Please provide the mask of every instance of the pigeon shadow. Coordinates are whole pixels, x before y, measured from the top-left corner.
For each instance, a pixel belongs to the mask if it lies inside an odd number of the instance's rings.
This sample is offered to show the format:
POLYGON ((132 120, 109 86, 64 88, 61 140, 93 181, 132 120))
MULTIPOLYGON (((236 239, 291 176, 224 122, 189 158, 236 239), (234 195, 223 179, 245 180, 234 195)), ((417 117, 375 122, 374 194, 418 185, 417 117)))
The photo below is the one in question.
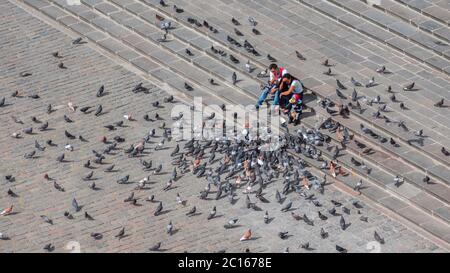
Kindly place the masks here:
POLYGON ((213 220, 217 218, 221 218, 225 215, 223 214, 219 214, 221 215, 217 215, 210 219, 211 220, 213 220))
POLYGON ((226 229, 233 229, 238 228, 243 226, 239 224, 237 225, 235 225, 227 227, 226 229))
POLYGON ((349 226, 350 228, 351 224, 352 223, 346 223, 344 227, 343 228, 344 231, 348 229, 349 226))
POLYGON ((164 210, 157 214, 156 216, 158 216, 166 214, 172 211, 173 210, 167 209, 169 210, 164 210))
POLYGON ((203 213, 197 212, 196 213, 188 215, 190 217, 201 215, 203 213))
POLYGON ((172 230, 172 235, 174 235, 180 231, 180 229, 176 229, 172 230))
MULTIPOLYGON (((276 217, 272 217, 267 220, 267 224, 270 224, 275 218, 276 217)), ((289 235, 287 236, 291 236, 293 235, 289 235)))
POLYGON ((20 213, 18 212, 12 212, 8 214, 6 215, 15 215, 20 213))

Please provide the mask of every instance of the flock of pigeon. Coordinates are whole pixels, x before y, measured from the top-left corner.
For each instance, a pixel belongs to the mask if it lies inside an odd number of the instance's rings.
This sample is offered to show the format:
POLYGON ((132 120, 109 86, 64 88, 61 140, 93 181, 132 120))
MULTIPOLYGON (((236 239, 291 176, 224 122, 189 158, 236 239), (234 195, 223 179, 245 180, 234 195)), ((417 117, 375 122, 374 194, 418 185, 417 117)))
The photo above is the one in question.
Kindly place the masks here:
MULTIPOLYGON (((308 165, 298 154, 321 162, 323 169, 329 169, 332 177, 345 172, 334 162, 325 161, 316 146, 328 145, 331 138, 319 130, 326 129, 342 135, 342 144, 350 140, 349 130, 328 118, 315 129, 307 129, 303 127, 291 134, 288 129, 285 135, 280 136, 281 147, 274 151, 266 151, 260 148, 265 144, 263 140, 220 138, 208 141, 192 139, 186 141, 175 140, 172 134, 174 128, 168 128, 164 122, 150 129, 138 143, 126 143, 127 139, 117 136, 110 140, 103 136, 104 149, 100 151, 92 150, 92 159, 82 163, 87 172, 82 178, 93 191, 98 190, 95 182, 93 167, 102 168, 104 172, 116 172, 114 163, 103 168, 105 159, 114 151, 120 151, 130 158, 139 158, 139 163, 148 175, 137 182, 123 202, 136 206, 141 204, 135 193, 145 188, 153 176, 158 176, 168 169, 172 170, 165 185, 158 192, 158 196, 174 189, 179 180, 189 173, 193 179, 205 181, 205 188, 196 196, 191 196, 185 199, 178 193, 174 201, 186 210, 186 217, 202 217, 199 208, 191 205, 189 199, 198 198, 211 202, 211 209, 205 219, 213 221, 221 208, 213 202, 226 197, 231 205, 236 204, 238 195, 245 196, 245 209, 258 212, 262 211, 260 203, 278 203, 281 212, 286 213, 294 221, 298 221, 310 226, 315 226, 315 221, 330 221, 334 218, 339 218, 339 228, 344 231, 350 226, 347 216, 353 209, 361 222, 369 222, 368 217, 364 215, 364 207, 360 202, 354 201, 351 208, 336 200, 331 200, 331 205, 319 201, 320 195, 324 195, 327 184, 327 174, 322 179, 315 176, 307 169, 308 165), (306 213, 297 213, 292 201, 286 200, 294 195, 304 199, 316 209, 317 218, 308 217, 306 213), (166 153, 169 146, 175 147, 170 151, 171 165, 167 166, 145 159, 144 150, 151 149, 156 153, 166 153), (274 191, 274 200, 267 199, 269 188, 274 191), (273 181, 278 181, 274 187, 267 188, 273 181), (155 140, 157 135, 162 136, 159 142, 155 140)), ((368 104, 381 104, 374 117, 392 121, 380 113, 386 110, 386 104, 382 104, 379 95, 375 98, 359 97, 356 90, 352 90, 351 101, 348 105, 339 105, 339 111, 332 110, 334 104, 328 99, 321 100, 320 104, 331 115, 339 114, 347 117, 350 112, 348 108, 362 109, 360 100, 368 104)), ((71 112, 80 112, 86 115, 93 114, 92 118, 105 114, 102 105, 92 106, 77 106, 70 102, 66 105, 71 112)), ((56 146, 50 138, 45 144, 35 141, 35 150, 24 154, 24 158, 34 160, 38 153, 45 153, 48 147, 56 146)), ((73 150, 71 143, 77 139, 82 143, 89 140, 64 128, 61 132, 68 141, 64 148, 69 152, 73 150)), ((154 194, 144 199, 145 203, 156 204, 153 213, 154 218, 161 215, 166 205, 154 194)), ((75 218, 74 214, 84 209, 74 197, 70 207, 63 213, 68 222, 75 218)), ((130 115, 125 115, 124 120, 104 125, 105 130, 112 131, 122 127, 126 130, 124 123, 135 119, 130 115)), ((28 127, 19 132, 12 132, 11 136, 19 140, 31 136, 37 129, 28 127)), ((239 218, 229 215, 229 220, 224 221, 223 228, 227 230, 239 227, 239 218)), ((49 128, 49 124, 32 117, 31 121, 38 126, 37 130, 44 134, 49 128)), ((163 103, 169 105, 175 101, 173 96, 166 96, 162 102, 155 101, 150 105, 157 110, 163 103)), ((130 181, 130 175, 122 172, 116 182, 126 188, 130 181)), ((57 191, 64 192, 64 187, 46 173, 43 178, 51 182, 57 191)), ((361 131, 383 142, 388 140, 361 125, 361 131)), ((336 94, 342 99, 348 99, 341 91, 347 89, 338 79, 336 94)), ((270 224, 273 219, 266 210, 261 216, 261 224, 270 224)), ((253 235, 251 227, 244 231, 240 241, 251 240, 253 235)), ((307 251, 313 250, 315 242, 301 242, 299 247, 307 251)), ((14 214, 14 206, 11 205, 0 212, 1 217, 14 214)), ((120 240, 127 235, 127 229, 124 225, 114 237, 120 240)), ((323 227, 316 231, 324 241, 331 236, 323 227)), ((153 118, 146 114, 142 119, 154 123, 162 120, 157 113, 153 118)), ((134 93, 150 91, 140 83, 130 91, 134 93)), ((59 52, 53 52, 53 57, 59 60, 59 69, 66 69, 59 52)), ((260 55, 247 40, 244 46, 251 54, 260 55)), ((172 235, 176 225, 171 220, 166 227, 167 234, 172 235)), ((59 164, 66 163, 66 153, 62 153, 54 159, 59 164)), ((41 215, 41 220, 51 225, 58 225, 49 216, 41 215)), ((323 74, 332 76, 331 63, 327 60, 322 64, 328 68, 323 74)), ((151 251, 160 251, 164 242, 160 241, 148 249, 151 251)), ((255 27, 257 23, 250 16, 249 21, 253 27, 252 31, 256 36, 261 34, 255 27)), ((282 241, 290 237, 289 231, 281 231, 277 235, 282 241)), ((98 231, 90 234, 93 240, 102 240, 104 235, 98 231)), ((104 85, 92 97, 100 98, 106 95, 104 85)), ((201 23, 191 18, 191 23, 204 25, 212 31, 218 31, 206 22, 201 23)), ((183 127, 183 116, 173 117, 176 126, 183 127)), ((384 238, 375 231, 373 235, 374 239, 381 244, 385 243, 384 238)), ((161 28, 167 32, 172 26, 161 18, 161 28)), ((49 104, 45 114, 52 115, 59 111, 49 104)), ((5 174, 4 177, 9 184, 15 181, 14 174, 5 174)), ((51 242, 42 247, 50 252, 56 248, 51 242)), ((61 116, 67 124, 74 122, 66 113, 61 116)), ((341 245, 335 245, 336 251, 344 253, 348 250, 341 245)), ((373 78, 364 86, 368 88, 377 85, 373 78)), ((205 117, 205 122, 214 122, 215 114, 205 117)), ((87 43, 78 37, 72 44, 79 45, 87 43)), ((93 220, 94 216, 84 211, 84 219, 93 220)), ((13 199, 19 195, 9 189, 7 193, 13 199)), ((0 240, 14 239, 0 232, 0 240)), ((372 150, 360 143, 365 155, 372 150)), ((11 116, 15 123, 24 124, 17 116, 11 116)), ((339 155, 340 148, 336 145, 333 160, 339 155)), ((16 98, 23 97, 17 90, 10 96, 16 98)), ((0 108, 8 105, 4 97, 0 101, 0 108)), ((414 89, 414 82, 403 89, 407 91, 414 89)), ((23 72, 19 77, 29 77, 33 73, 23 72)), ((174 5, 174 10, 180 14, 184 10, 180 8, 174 5)), ((354 188, 358 192, 362 186, 361 180, 354 188)), ((363 85, 352 78, 355 88, 363 85)), ((441 108, 444 104, 443 99, 434 106, 441 108)), ((28 96, 32 99, 41 99, 38 94, 28 96)), ((233 17, 231 22, 237 26, 241 24, 233 17)), ((388 73, 384 66, 376 72, 388 73)), ((210 48, 218 54, 226 54, 212 47, 210 48)), ((396 184, 401 185, 401 178, 396 176, 396 184)), ((306 59, 301 53, 296 52, 299 59, 306 59)), ((239 30, 235 28, 235 35, 243 36, 239 30)), ((229 36, 229 43, 239 43, 229 36)), ((399 122, 400 127, 407 129, 405 123, 399 122)), ((268 54, 267 58, 275 63, 274 58, 268 54)), ((193 89, 186 82, 185 89, 193 89)), ((442 148, 442 152, 447 156, 449 152, 442 148)), ((233 84, 238 80, 233 73, 233 84)), ((416 132, 416 136, 421 137, 423 132, 416 132)), ((239 61, 230 54, 230 60, 239 61)), ((251 66, 247 62, 246 67, 251 72, 251 66)), ((362 165, 353 158, 352 163, 362 165)), ((396 102, 393 93, 391 97, 392 102, 396 102)), ((160 5, 167 6, 165 2, 161 0, 160 5)), ((390 143, 395 146, 395 141, 391 138, 390 143)), ((264 71, 259 74, 264 75, 268 71, 264 71)), ((283 252, 290 252, 288 247, 283 252)), ((211 78, 210 83, 215 84, 211 78)))

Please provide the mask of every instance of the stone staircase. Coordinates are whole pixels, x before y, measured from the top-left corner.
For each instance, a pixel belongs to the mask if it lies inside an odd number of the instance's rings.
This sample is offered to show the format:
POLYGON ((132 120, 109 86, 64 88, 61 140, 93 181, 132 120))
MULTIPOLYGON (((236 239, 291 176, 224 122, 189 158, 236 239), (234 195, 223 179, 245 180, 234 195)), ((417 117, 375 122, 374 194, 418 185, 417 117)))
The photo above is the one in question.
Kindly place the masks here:
MULTIPOLYGON (((355 139, 373 149, 374 153, 365 156, 352 140, 338 158, 339 163, 352 175, 336 177, 338 181, 351 188, 362 178, 367 187, 361 190, 362 194, 445 242, 450 244, 450 180, 449 159, 440 152, 441 147, 450 147, 448 115, 448 108, 430 108, 434 102, 442 98, 448 101, 450 97, 448 90, 450 83, 447 66, 440 69, 430 63, 434 60, 447 64, 448 51, 437 51, 415 41, 418 36, 444 41, 445 36, 439 36, 408 23, 419 35, 401 36, 397 33, 374 22, 382 15, 393 20, 392 24, 407 23, 378 7, 372 7, 360 1, 283 1, 277 12, 284 16, 273 20, 270 8, 274 5, 269 1, 235 1, 215 0, 204 3, 188 1, 174 1, 185 10, 182 14, 174 12, 171 6, 162 8, 157 0, 114 0, 110 1, 94 0, 83 0, 81 6, 69 6, 65 0, 22 0, 24 4, 34 8, 65 27, 71 29, 150 75, 168 84, 189 97, 201 96, 205 103, 253 104, 259 94, 259 86, 263 81, 255 76, 271 62, 266 57, 268 52, 293 74, 299 77, 312 92, 307 99, 307 105, 316 109, 315 113, 306 115, 301 124, 307 128, 314 127, 318 119, 330 116, 314 104, 317 98, 329 98, 338 104, 342 102, 335 94, 335 78, 325 76, 318 60, 328 58, 337 65, 332 68, 337 78, 349 88, 343 91, 348 96, 351 91, 349 77, 353 76, 363 83, 374 75, 379 85, 375 87, 359 89, 358 93, 371 97, 378 95, 387 103, 386 86, 391 85, 399 100, 403 101, 412 110, 404 111, 390 102, 387 115, 392 119, 405 121, 411 132, 405 132, 395 125, 387 125, 381 120, 373 120, 372 115, 379 105, 370 106, 362 113, 353 110, 349 120, 334 115, 332 119, 347 127, 355 139), (349 42, 345 39, 355 32, 344 27, 336 27, 335 31, 326 24, 330 20, 312 11, 309 7, 337 20, 359 32, 355 39, 361 39, 361 47, 354 47, 358 40, 349 42), (155 13, 172 21, 175 29, 171 31, 167 42, 158 42, 163 33, 156 24, 155 13), (401 146, 395 149, 388 143, 384 144, 362 133, 359 128, 360 124, 387 138, 393 137, 401 146), (258 50, 261 56, 256 56, 227 42, 227 34, 240 42, 246 39, 258 50), (387 52, 385 45, 377 46, 381 36, 386 36, 382 43, 392 47, 392 41, 411 44, 400 55, 387 52), (424 146, 414 144, 408 145, 406 141, 412 138, 412 132, 424 127, 424 146), (214 33, 204 27, 198 27, 188 22, 186 18, 195 18, 201 23, 204 19, 219 32, 214 33), (256 18, 262 35, 253 34, 247 22, 248 13, 256 18), (421 89, 417 92, 400 92, 402 85, 414 80, 421 89), (378 75, 373 70, 384 63, 393 74, 378 75), (352 157, 371 169, 370 173, 350 163, 352 157), (406 182, 398 188, 394 186, 393 178, 397 175, 404 177, 406 182), (215 54, 210 50, 211 46, 227 51, 226 57, 215 54), (295 50, 299 50, 308 59, 302 62, 295 58, 295 50), (364 54, 371 51, 382 51, 386 56, 377 55, 369 58, 364 54), (247 72, 244 65, 248 59, 255 69, 251 74, 247 72), (230 78, 235 71, 241 81, 233 85, 230 78), (425 175, 430 176, 434 184, 427 184, 421 181, 425 175), (402 56, 409 49, 417 55, 406 53, 420 62, 402 56), (429 64, 437 71, 430 76, 426 73, 429 64), (240 60, 237 65, 229 60, 229 53, 240 60), (238 28, 244 35, 241 39, 234 34, 234 28, 238 28), (231 22, 231 16, 241 22, 241 26, 234 26, 231 22), (184 89, 185 82, 194 87, 191 92, 184 89), (192 52, 192 56, 185 54, 186 47, 192 52), (208 84, 211 77, 218 85, 208 84), (400 62, 408 63, 409 72, 400 62), (370 47, 364 44, 366 39, 370 39, 370 47), (365 37, 367 31, 374 40, 365 37), (419 57, 419 52, 426 52, 419 57)), ((319 147, 325 158, 330 161, 332 154, 325 147, 319 147)), ((303 156, 307 162, 321 171, 318 163, 303 156)), ((335 135, 325 131, 332 139, 331 145, 339 145, 335 135)))

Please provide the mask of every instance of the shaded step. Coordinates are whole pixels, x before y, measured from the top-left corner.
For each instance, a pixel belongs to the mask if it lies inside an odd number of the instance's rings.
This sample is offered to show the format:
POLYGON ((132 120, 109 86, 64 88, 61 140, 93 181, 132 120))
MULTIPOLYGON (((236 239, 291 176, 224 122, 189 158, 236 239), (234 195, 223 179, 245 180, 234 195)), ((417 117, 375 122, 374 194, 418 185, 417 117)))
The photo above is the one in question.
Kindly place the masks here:
POLYGON ((449 9, 448 2, 444 1, 441 1, 442 6, 434 3, 433 1, 423 1, 401 0, 395 0, 395 1, 408 7, 413 10, 421 13, 429 17, 439 21, 450 26, 450 13, 449 9))
MULTIPOLYGON (((448 44, 450 41, 450 30, 448 25, 442 23, 434 19, 417 12, 392 0, 380 0, 380 4, 374 3, 373 7, 377 8, 404 21, 409 23, 416 27, 433 35, 443 40, 448 44)), ((367 3, 367 0, 359 0, 366 3, 367 3)))

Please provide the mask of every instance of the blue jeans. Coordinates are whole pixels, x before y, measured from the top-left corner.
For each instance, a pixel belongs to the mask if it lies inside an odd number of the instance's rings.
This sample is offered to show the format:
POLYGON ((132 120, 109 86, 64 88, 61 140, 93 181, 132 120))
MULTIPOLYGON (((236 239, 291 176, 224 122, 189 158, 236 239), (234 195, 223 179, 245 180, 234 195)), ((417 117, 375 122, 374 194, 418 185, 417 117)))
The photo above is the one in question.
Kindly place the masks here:
POLYGON ((275 94, 274 99, 272 103, 273 106, 278 105, 279 105, 280 99, 280 90, 278 90, 275 94))
POLYGON ((274 86, 275 88, 275 85, 265 85, 263 89, 261 90, 261 94, 256 104, 257 107, 261 106, 264 102, 269 94, 269 93, 274 86))

